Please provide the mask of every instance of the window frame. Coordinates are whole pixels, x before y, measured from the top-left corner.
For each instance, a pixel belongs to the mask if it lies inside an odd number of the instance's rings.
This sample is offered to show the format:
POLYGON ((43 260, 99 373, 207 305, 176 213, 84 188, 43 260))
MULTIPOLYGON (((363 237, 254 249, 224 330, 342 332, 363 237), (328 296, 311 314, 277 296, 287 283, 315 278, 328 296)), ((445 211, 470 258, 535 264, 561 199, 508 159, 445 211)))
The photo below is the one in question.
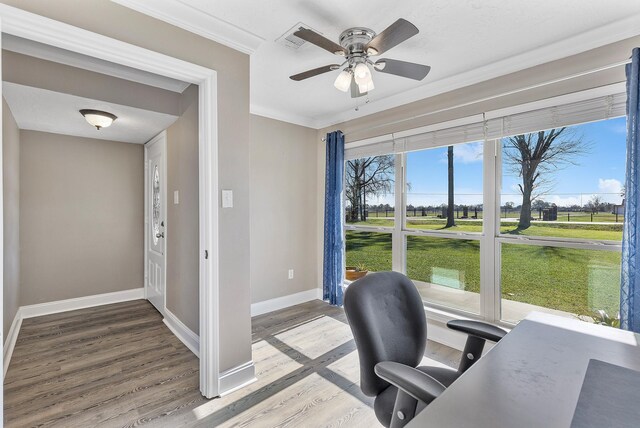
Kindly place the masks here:
MULTIPOLYGON (((406 225, 406 207, 407 199, 406 178, 407 152, 395 153, 395 175, 394 190, 395 194, 394 227, 351 225, 344 223, 346 246, 346 230, 388 233, 392 234, 392 270, 403 273, 407 273, 407 236, 415 236, 454 239, 474 240, 480 242, 480 314, 475 313, 432 302, 424 301, 425 309, 441 315, 445 314, 454 318, 462 318, 479 319, 509 328, 517 324, 502 319, 501 266, 502 245, 509 244, 621 252, 622 243, 617 241, 577 238, 518 236, 501 233, 500 204, 502 193, 502 150, 501 137, 483 139, 483 227, 482 232, 455 232, 432 230, 408 229, 406 225)), ((452 145, 450 143, 438 144, 420 150, 427 150, 452 145)), ((577 93, 575 97, 584 99, 586 91, 582 93, 577 93)), ((610 116, 601 120, 608 120, 621 116, 610 116)), ((514 111, 522 111, 520 105, 514 108, 514 111)), ((567 126, 577 126, 587 122, 571 124, 567 126)), ((462 141, 458 144, 467 143, 462 141)))

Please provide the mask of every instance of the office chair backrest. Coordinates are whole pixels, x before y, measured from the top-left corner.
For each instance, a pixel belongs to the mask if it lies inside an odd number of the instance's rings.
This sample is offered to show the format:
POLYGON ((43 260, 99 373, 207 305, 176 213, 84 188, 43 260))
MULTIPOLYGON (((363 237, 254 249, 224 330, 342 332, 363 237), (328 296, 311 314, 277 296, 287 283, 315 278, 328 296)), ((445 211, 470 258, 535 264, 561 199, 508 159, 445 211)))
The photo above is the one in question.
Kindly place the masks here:
POLYGON ((379 272, 370 274, 350 284, 345 292, 344 307, 358 350, 360 364, 361 390, 369 396, 375 396, 390 385, 379 377, 374 372, 375 365, 382 361, 392 361, 415 367, 419 364, 425 351, 427 336, 427 324, 422 300, 414 284, 405 276, 396 272, 379 272))

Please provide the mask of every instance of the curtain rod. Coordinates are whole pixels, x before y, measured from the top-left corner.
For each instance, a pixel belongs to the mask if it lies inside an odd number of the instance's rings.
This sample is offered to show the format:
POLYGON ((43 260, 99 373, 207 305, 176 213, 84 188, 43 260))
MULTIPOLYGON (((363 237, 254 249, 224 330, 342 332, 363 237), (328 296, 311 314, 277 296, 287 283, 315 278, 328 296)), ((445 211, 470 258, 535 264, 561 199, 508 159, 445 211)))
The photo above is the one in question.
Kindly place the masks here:
MULTIPOLYGON (((586 71, 532 85, 491 96, 475 100, 430 112, 424 113, 390 122, 373 126, 369 126, 356 129, 349 132, 350 134, 364 130, 369 130, 398 124, 420 118, 448 111, 482 102, 488 101, 499 98, 542 87, 557 83, 615 68, 621 66, 631 63, 631 58, 621 61, 586 71)), ((323 136, 323 143, 326 139, 323 136)), ((612 82, 616 84, 621 82, 612 82)))

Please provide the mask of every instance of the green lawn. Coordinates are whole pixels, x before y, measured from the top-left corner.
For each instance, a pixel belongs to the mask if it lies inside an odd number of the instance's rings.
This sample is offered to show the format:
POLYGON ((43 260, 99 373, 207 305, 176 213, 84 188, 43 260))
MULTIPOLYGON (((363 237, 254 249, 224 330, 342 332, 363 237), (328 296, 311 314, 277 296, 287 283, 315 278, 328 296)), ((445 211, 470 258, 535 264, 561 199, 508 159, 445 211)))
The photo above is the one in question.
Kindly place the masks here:
MULTIPOLYGON (((620 252, 585 250, 512 244, 503 244, 502 249, 502 297, 508 299, 579 314, 589 314, 598 309, 604 309, 611 314, 618 312, 620 267, 620 252)), ((427 237, 407 236, 407 273, 413 279, 430 283, 447 282, 447 273, 454 273, 459 288, 472 292, 479 292, 480 280, 479 241, 427 237)), ((347 231, 346 250, 347 265, 364 264, 370 271, 391 270, 391 233, 347 231)), ((522 234, 539 236, 543 233, 557 233, 543 236, 556 236, 560 233, 571 233, 570 229, 544 227, 535 225, 522 234)), ((579 237, 597 232, 613 240, 618 231, 604 230, 574 230, 570 236, 579 237)), ((479 231, 479 225, 461 225, 452 230, 479 231)), ((510 232, 507 227, 504 232, 510 232)))

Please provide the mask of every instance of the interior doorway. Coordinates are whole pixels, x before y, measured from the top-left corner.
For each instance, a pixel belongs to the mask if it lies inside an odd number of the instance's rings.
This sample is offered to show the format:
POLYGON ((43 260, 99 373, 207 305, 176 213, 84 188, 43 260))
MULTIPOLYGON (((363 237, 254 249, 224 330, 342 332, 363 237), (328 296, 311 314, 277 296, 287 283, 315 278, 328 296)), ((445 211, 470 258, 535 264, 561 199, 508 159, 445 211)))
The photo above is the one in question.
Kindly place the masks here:
MULTIPOLYGON (((218 343, 219 314, 218 303, 218 210, 217 197, 218 193, 217 120, 217 94, 216 71, 206 68, 59 22, 0 4, 0 22, 3 36, 7 34, 112 63, 198 85, 198 142, 199 188, 198 192, 199 210, 198 216, 199 232, 198 254, 199 274, 199 331, 198 344, 200 360, 200 391, 206 397, 211 398, 219 395, 219 366, 218 343)), ((0 208, 1 212, 2 190, 0 186, 0 208)), ((0 222, 0 239, 2 236, 2 222, 0 222)), ((0 277, 2 274, 2 266, 0 262, 0 277)), ((2 172, 0 162, 0 177, 2 172)))

